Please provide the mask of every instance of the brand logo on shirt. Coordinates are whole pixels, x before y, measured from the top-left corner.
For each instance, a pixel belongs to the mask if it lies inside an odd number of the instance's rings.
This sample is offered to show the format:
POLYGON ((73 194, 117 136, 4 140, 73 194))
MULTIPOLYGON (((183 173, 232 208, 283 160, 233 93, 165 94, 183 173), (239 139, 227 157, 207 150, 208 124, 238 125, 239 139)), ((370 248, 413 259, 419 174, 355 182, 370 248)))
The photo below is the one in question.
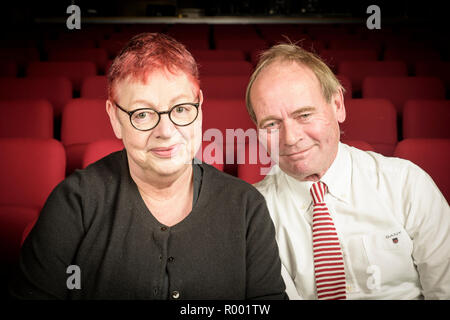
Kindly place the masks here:
POLYGON ((398 231, 400 232, 396 232, 391 234, 386 235, 386 239, 391 239, 394 244, 397 244, 399 242, 399 238, 398 237, 401 233, 401 231, 398 231))

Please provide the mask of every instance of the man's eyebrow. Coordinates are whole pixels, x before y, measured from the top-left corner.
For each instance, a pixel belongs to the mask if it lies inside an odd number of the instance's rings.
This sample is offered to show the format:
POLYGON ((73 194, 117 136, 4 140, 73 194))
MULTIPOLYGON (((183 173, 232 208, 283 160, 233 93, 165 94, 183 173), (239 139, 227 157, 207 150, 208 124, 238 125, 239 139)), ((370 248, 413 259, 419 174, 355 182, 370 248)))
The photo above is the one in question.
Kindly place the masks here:
MULTIPOLYGON (((311 111, 315 111, 316 109, 315 107, 311 106, 306 106, 297 109, 290 113, 290 116, 305 112, 311 111)), ((264 118, 259 122, 258 126, 259 126, 266 122, 270 120, 280 120, 280 118, 273 116, 269 116, 264 118)))
POLYGON ((300 113, 311 111, 315 111, 316 109, 315 107, 311 106, 306 106, 295 110, 296 111, 291 112, 290 115, 294 115, 300 113))

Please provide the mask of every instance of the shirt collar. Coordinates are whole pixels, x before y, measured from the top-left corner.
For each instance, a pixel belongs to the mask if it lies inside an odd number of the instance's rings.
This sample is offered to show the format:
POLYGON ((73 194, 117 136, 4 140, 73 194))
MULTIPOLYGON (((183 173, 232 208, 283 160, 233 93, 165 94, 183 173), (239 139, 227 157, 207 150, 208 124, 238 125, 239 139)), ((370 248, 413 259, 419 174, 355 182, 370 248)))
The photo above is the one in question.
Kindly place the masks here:
MULTIPOLYGON (((335 159, 330 167, 323 176, 321 180, 327 185, 329 193, 334 197, 345 202, 349 202, 349 198, 351 175, 351 158, 346 145, 339 143, 338 147, 338 151, 335 159)), ((312 204, 312 198, 310 194, 310 189, 313 183, 312 181, 300 181, 283 172, 282 173, 286 181, 288 186, 296 197, 296 199, 300 199, 300 208, 305 210, 312 204)))

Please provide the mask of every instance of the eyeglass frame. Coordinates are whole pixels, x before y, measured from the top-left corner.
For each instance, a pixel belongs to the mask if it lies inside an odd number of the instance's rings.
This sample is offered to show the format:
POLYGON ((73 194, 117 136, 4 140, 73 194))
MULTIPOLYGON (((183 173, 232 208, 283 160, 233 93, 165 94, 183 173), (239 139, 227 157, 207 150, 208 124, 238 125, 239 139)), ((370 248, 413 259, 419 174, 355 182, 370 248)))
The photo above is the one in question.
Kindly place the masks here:
POLYGON ((169 119, 173 124, 177 126, 184 127, 192 124, 197 119, 199 112, 199 110, 200 102, 194 103, 190 102, 180 103, 175 105, 168 110, 160 112, 152 108, 140 108, 130 111, 125 110, 124 108, 119 105, 116 101, 112 101, 118 108, 129 115, 129 119, 131 124, 136 130, 143 131, 149 131, 157 127, 157 126, 160 122, 161 118, 161 115, 166 114, 168 115, 169 119), (132 119, 132 115, 136 112, 141 110, 151 110, 155 112, 158 116, 158 120, 157 122, 152 128, 148 129, 140 129, 136 127, 133 123, 132 119), (176 124, 172 119, 170 115, 170 113, 177 107, 182 105, 190 105, 195 107, 197 111, 197 113, 195 117, 190 123, 183 125, 176 124))

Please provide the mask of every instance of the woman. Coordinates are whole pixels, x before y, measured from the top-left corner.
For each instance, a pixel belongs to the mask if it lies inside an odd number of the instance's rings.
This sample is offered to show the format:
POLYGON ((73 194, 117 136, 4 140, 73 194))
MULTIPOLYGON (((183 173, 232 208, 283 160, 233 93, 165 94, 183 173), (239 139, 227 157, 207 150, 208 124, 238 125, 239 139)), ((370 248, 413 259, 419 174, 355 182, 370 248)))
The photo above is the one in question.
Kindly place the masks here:
POLYGON ((199 86, 197 66, 191 54, 179 43, 166 35, 145 33, 135 36, 114 60, 108 75, 108 97, 106 109, 116 136, 123 141, 125 149, 107 156, 84 170, 77 171, 55 188, 46 203, 36 224, 22 247, 19 274, 11 289, 12 296, 28 299, 249 299, 255 298, 280 299, 286 298, 273 226, 263 198, 253 187, 206 164, 192 161, 202 142, 201 128, 203 96, 199 86))

